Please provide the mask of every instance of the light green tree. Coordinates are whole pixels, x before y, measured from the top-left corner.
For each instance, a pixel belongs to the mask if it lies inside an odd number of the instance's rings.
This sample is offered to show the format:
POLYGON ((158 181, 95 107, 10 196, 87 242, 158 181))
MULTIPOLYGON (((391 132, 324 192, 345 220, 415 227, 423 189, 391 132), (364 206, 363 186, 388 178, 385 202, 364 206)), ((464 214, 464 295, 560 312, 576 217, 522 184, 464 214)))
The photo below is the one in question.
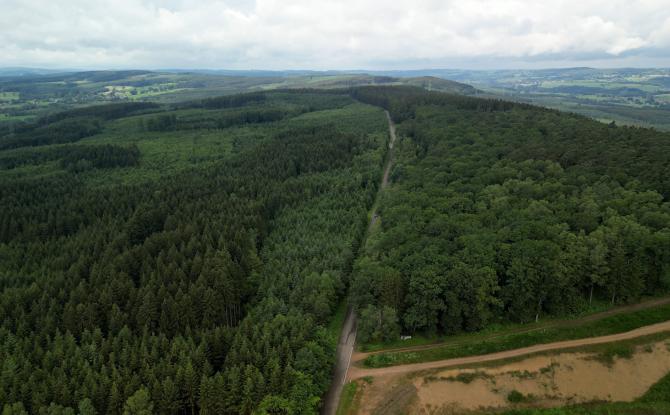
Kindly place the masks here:
POLYGON ((123 415, 149 415, 153 414, 153 404, 150 399, 149 392, 143 387, 136 391, 133 395, 128 398, 124 406, 123 415))

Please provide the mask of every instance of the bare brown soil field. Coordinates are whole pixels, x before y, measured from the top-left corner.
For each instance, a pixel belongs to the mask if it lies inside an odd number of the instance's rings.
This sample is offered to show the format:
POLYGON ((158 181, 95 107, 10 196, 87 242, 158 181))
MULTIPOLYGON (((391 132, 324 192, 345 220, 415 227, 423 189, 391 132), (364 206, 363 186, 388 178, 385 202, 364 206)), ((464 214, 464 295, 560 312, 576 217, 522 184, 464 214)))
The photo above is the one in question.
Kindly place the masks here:
POLYGON ((650 387, 670 371, 670 341, 657 341, 645 346, 638 346, 629 358, 616 357, 610 362, 600 359, 596 353, 578 352, 568 352, 552 355, 532 356, 522 360, 493 367, 479 367, 464 369, 440 369, 427 372, 395 373, 374 377, 370 383, 360 380, 365 386, 360 388, 361 398, 358 414, 460 414, 475 411, 495 411, 514 406, 523 407, 553 407, 595 401, 632 401, 645 393, 650 387), (521 403, 510 403, 508 396, 514 390, 523 396, 521 403))

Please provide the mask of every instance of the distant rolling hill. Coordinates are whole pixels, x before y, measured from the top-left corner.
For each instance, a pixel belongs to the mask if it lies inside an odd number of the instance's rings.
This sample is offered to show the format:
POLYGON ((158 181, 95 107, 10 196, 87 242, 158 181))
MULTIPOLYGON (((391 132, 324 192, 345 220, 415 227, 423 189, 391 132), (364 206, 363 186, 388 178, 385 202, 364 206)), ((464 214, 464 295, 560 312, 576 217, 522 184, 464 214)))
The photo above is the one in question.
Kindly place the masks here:
POLYGON ((53 74, 58 73, 73 72, 70 70, 53 70, 41 68, 10 67, 0 68, 0 77, 16 77, 31 76, 53 74))
POLYGON ((410 85, 437 91, 473 96, 478 90, 466 84, 430 76, 406 77, 362 73, 291 71, 287 72, 273 71, 159 71, 133 70, 77 71, 55 73, 49 70, 26 68, 0 68, 0 124, 26 121, 46 113, 65 110, 74 107, 99 103, 131 101, 148 101, 164 103, 172 103, 247 92, 283 89, 343 89, 362 86, 381 85, 385 86, 410 85))
POLYGON ((473 95, 479 92, 477 89, 470 85, 446 79, 430 76, 420 76, 422 77, 400 78, 401 82, 405 84, 421 87, 429 90, 433 90, 464 95, 473 95))

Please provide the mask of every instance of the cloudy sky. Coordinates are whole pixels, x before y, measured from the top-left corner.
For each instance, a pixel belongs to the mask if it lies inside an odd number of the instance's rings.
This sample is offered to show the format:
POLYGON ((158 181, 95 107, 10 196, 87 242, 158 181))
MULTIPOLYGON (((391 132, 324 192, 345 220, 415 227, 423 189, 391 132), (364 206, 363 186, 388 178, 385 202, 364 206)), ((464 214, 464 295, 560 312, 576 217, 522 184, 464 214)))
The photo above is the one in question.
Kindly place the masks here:
POLYGON ((56 68, 150 68, 314 69, 518 68, 581 66, 670 66, 670 0, 341 0, 335 1, 309 0, 0 0, 0 67, 25 66, 56 68))

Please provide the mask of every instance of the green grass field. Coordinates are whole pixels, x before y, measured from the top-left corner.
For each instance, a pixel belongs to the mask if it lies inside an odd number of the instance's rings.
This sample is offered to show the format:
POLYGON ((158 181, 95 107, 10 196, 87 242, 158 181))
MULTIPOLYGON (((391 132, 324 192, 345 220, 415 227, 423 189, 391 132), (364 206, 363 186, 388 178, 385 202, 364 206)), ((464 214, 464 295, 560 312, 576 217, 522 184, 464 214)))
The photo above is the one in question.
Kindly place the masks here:
POLYGON ((17 100, 20 98, 20 94, 17 92, 0 92, 0 102, 4 102, 17 100))
POLYGON ((582 70, 561 69, 532 71, 487 71, 456 74, 455 79, 470 84, 489 93, 520 101, 585 115, 600 121, 609 123, 613 120, 619 124, 658 128, 662 130, 670 130, 670 107, 668 109, 670 89, 667 83, 669 73, 668 69, 639 69, 635 70, 601 69, 584 69, 582 70))
POLYGON ((344 386, 336 414, 337 415, 346 415, 351 413, 355 413, 355 399, 358 388, 358 382, 350 382, 344 386))
POLYGON ((558 81, 545 81, 541 83, 541 87, 546 88, 553 88, 565 86, 575 86, 610 89, 631 88, 638 89, 647 92, 654 93, 663 90, 660 86, 642 82, 610 82, 603 80, 562 80, 558 81))

